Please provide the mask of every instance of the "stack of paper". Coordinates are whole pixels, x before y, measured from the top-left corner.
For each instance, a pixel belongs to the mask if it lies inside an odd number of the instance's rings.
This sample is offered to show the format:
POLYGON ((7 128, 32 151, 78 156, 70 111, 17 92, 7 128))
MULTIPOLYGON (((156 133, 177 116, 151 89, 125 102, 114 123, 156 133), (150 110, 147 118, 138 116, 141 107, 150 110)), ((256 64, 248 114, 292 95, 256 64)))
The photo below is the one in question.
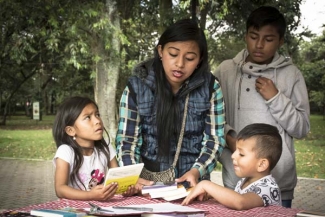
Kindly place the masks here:
POLYGON ((186 197, 189 193, 189 190, 184 187, 183 185, 175 183, 169 184, 158 183, 152 186, 144 186, 142 190, 142 194, 150 194, 148 195, 152 198, 162 198, 167 201, 170 201, 186 197))

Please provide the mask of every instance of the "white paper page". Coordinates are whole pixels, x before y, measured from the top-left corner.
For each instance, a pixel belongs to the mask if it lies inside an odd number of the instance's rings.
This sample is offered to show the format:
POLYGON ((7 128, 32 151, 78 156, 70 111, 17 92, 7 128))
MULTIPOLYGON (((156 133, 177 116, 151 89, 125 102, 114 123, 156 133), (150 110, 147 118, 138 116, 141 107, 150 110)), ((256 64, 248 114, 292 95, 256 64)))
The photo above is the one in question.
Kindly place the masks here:
MULTIPOLYGON (((132 205, 122 206, 125 207, 140 207, 153 208, 153 211, 141 211, 126 209, 115 209, 111 207, 102 207, 100 208, 105 209, 113 211, 112 214, 129 214, 140 213, 138 214, 145 213, 173 213, 177 212, 182 213, 189 213, 206 212, 203 210, 194 208, 186 206, 178 205, 170 203, 158 203, 156 204, 146 204, 132 205)), ((91 209, 89 208, 85 208, 85 210, 89 211, 91 209)), ((106 213, 110 213, 112 212, 108 212, 106 213)))
POLYGON ((143 163, 138 163, 140 164, 135 164, 127 166, 118 167, 114 168, 110 168, 108 171, 107 178, 105 179, 109 180, 107 179, 121 178, 136 175, 140 175, 141 172, 144 165, 143 163))

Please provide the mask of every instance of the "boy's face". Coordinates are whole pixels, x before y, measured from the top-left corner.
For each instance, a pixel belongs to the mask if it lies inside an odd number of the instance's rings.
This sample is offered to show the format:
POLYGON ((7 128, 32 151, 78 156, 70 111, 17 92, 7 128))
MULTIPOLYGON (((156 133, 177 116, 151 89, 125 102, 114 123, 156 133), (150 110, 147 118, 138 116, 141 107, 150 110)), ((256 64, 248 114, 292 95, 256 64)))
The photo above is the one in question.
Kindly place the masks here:
POLYGON ((250 139, 242 140, 238 140, 236 143, 236 150, 232 155, 233 162, 236 175, 241 178, 248 177, 256 177, 256 174, 258 174, 257 169, 259 163, 259 159, 257 157, 256 159, 256 154, 254 150, 252 149, 255 147, 256 143, 256 139, 254 138, 248 138, 250 139))
POLYGON ((246 60, 247 61, 258 64, 268 64, 272 62, 273 57, 276 52, 282 45, 284 41, 283 37, 280 39, 279 33, 278 33, 276 28, 275 27, 270 25, 267 25, 262 27, 258 30, 253 27, 249 28, 246 34, 245 39, 247 45, 247 49, 249 53, 249 55, 246 60))

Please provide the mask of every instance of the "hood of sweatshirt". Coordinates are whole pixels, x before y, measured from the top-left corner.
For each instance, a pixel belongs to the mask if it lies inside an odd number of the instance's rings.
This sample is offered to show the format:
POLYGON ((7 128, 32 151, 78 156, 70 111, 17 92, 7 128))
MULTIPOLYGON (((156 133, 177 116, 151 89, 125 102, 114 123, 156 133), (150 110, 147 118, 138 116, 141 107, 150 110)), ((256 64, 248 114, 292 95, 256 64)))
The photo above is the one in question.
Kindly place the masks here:
MULTIPOLYGON (((267 64, 258 64, 249 62, 250 68, 252 69, 243 71, 245 74, 249 74, 254 76, 258 76, 262 75, 268 77, 264 74, 260 74, 263 73, 273 71, 272 79, 275 84, 277 83, 277 72, 281 72, 281 71, 277 69, 280 69, 286 66, 291 65, 293 64, 291 58, 286 56, 280 55, 276 52, 271 63, 267 64)), ((236 64, 241 66, 237 68, 242 68, 242 66, 246 64, 245 60, 249 54, 247 50, 248 49, 244 49, 234 57, 233 60, 236 64)))

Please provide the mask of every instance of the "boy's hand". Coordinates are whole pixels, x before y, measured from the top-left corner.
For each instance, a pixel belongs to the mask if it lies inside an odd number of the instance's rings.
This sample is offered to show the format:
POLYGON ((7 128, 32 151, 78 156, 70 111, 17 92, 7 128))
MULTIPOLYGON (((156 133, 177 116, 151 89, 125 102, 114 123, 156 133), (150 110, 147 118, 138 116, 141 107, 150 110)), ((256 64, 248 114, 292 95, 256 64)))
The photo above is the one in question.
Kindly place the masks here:
POLYGON ((255 87, 257 91, 266 101, 271 99, 272 98, 278 93, 278 89, 275 86, 272 80, 264 77, 260 77, 258 78, 257 78, 255 83, 255 87))
POLYGON ((90 193, 91 195, 91 200, 94 200, 105 201, 113 197, 116 192, 118 187, 117 183, 112 183, 104 187, 104 185, 98 185, 91 189, 90 193))
POLYGON ((206 180, 204 180, 199 183, 193 188, 192 188, 190 193, 183 201, 181 205, 186 205, 190 204, 193 200, 198 199, 196 200, 202 201, 207 199, 207 193, 203 187, 206 180))

